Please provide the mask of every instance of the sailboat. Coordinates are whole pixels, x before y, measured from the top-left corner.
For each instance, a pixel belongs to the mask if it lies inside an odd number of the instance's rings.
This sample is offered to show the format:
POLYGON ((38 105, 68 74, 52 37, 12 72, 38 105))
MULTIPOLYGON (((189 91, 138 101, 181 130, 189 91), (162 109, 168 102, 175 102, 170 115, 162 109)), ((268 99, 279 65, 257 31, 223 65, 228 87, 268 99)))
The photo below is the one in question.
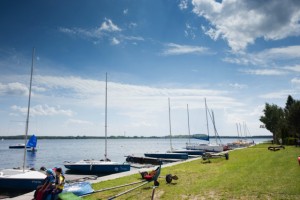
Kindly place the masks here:
POLYGON ((79 173, 100 174, 109 174, 122 172, 129 171, 130 169, 130 164, 126 163, 120 163, 111 161, 107 156, 107 72, 106 74, 106 78, 105 97, 105 155, 104 153, 105 158, 101 160, 83 160, 76 162, 65 162, 64 165, 67 169, 74 171, 81 172, 79 173))
POLYGON ((254 144, 254 143, 253 139, 252 141, 248 141, 246 136, 248 131, 248 133, 250 137, 250 133, 246 125, 246 123, 243 123, 244 131, 244 140, 242 136, 241 124, 236 123, 237 132, 238 136, 238 140, 234 141, 235 142, 229 143, 227 144, 228 148, 232 149, 246 147, 250 146, 254 144))
POLYGON ((201 144, 203 143, 196 144, 192 144, 190 143, 186 145, 186 149, 191 150, 202 150, 210 152, 220 152, 224 150, 224 149, 223 145, 219 144, 218 144, 217 140, 218 136, 217 137, 217 132, 215 124, 213 111, 211 115, 207 107, 206 98, 205 101, 206 117, 207 127, 207 131, 208 137, 203 140, 208 140, 209 143, 207 144, 201 144), (212 120, 213 125, 215 134, 216 142, 215 144, 211 144, 209 138, 209 129, 208 118, 208 114, 209 114, 212 120))
MULTIPOLYGON (((41 185, 46 176, 44 173, 38 171, 26 169, 26 148, 24 148, 23 167, 18 169, 5 169, 0 171, 0 189, 4 189, 25 190, 34 190, 39 185, 41 185)), ((35 49, 33 49, 32 58, 31 74, 30 79, 29 95, 28 102, 27 114, 25 130, 25 139, 24 144, 27 144, 27 140, 29 124, 30 107, 31 97, 31 93, 32 81, 33 71, 34 59, 35 49)))
POLYGON ((159 158, 176 159, 188 159, 188 155, 187 153, 179 152, 175 152, 172 145, 172 136, 171 119, 171 111, 170 102, 170 98, 168 98, 169 112, 169 122, 170 140, 170 151, 169 151, 166 153, 145 153, 144 155, 147 157, 159 158))
MULTIPOLYGON (((202 155, 206 152, 203 150, 196 150, 186 149, 184 150, 173 150, 169 152, 176 153, 187 153, 189 155, 197 156, 202 155)), ((190 122, 189 118, 190 120, 189 113, 189 107, 187 103, 187 117, 188 133, 188 141, 187 145, 188 144, 192 143, 190 141, 191 136, 190 131, 190 122)))
POLYGON ((27 146, 26 144, 27 148, 29 147, 30 149, 27 149, 27 152, 36 152, 37 150, 36 145, 37 147, 37 137, 34 135, 32 135, 28 141, 27 146))

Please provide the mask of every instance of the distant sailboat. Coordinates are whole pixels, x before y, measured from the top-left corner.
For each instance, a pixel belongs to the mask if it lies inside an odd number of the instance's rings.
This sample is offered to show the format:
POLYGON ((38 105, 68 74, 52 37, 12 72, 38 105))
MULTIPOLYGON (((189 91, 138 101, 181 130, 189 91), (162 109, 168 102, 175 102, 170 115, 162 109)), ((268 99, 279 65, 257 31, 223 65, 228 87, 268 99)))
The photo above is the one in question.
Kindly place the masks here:
POLYGON ((31 148, 26 150, 28 151, 26 152, 36 152, 37 150, 36 145, 37 147, 37 137, 34 135, 32 135, 28 141, 27 146, 26 144, 27 148, 31 148))
MULTIPOLYGON (((23 165, 22 169, 5 169, 0 171, 0 189, 14 189, 15 191, 20 190, 34 190, 39 185, 41 185, 46 176, 44 173, 37 171, 26 169, 25 170, 26 164, 26 150, 25 145, 23 146, 24 150, 23 165)), ((27 139, 29 123, 30 106, 31 98, 31 93, 32 81, 33 71, 34 55, 35 51, 33 48, 32 61, 31 72, 30 81, 29 94, 28 103, 27 114, 25 130, 25 139, 24 144, 27 144, 27 139)))
POLYGON ((105 158, 102 160, 82 160, 78 162, 66 162, 65 161, 64 166, 68 169, 82 173, 97 174, 106 174, 117 173, 127 171, 131 170, 130 169, 130 164, 124 163, 113 162, 108 159, 107 154, 107 75, 106 73, 106 77, 105 98, 105 155, 104 153, 105 158))
MULTIPOLYGON (((25 147, 25 144, 17 144, 15 145, 11 145, 10 144, 9 149, 24 149, 25 147)), ((31 147, 27 147, 25 148, 30 148, 31 147)))

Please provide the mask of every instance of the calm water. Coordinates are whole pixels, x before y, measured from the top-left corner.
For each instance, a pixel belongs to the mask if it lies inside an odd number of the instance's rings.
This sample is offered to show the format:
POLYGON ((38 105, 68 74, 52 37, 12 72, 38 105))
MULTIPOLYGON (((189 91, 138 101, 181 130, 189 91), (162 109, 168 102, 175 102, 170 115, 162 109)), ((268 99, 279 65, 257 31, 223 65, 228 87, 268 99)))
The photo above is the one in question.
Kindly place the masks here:
MULTIPOLYGON (((104 158, 104 139, 65 139, 61 140, 45 139, 43 140, 38 140, 38 151, 35 153, 27 152, 26 166, 38 169, 43 165, 47 168, 58 167, 63 167, 63 161, 78 161, 84 159, 100 159, 104 158)), ((112 140, 108 140, 108 156, 112 161, 125 162, 125 157, 123 156, 130 155, 143 156, 143 153, 150 152, 165 152, 170 149, 170 139, 114 139, 112 140)), ((9 149, 9 145, 13 145, 24 142, 21 140, 0 140, 0 169, 16 167, 21 167, 23 162, 23 149, 9 149)), ((189 140, 185 139, 172 139, 173 149, 181 149, 185 147, 185 143, 189 140)), ((237 139, 221 139, 224 144, 233 141, 237 139)), ((267 139, 253 139, 257 143, 265 141, 267 139)), ((199 140, 191 139, 191 142, 199 143, 199 140)))

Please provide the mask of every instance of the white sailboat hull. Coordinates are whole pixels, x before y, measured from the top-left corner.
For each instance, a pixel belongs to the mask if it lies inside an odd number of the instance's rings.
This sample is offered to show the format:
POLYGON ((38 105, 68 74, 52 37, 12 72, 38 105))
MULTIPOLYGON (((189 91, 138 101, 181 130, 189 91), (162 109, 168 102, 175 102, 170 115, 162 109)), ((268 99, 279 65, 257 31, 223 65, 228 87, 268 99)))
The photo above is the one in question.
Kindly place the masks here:
POLYGON ((23 171, 22 169, 5 169, 0 171, 0 188, 3 189, 8 189, 29 190, 35 190, 37 186, 42 184, 44 179, 47 177, 44 173, 38 171, 28 170, 23 171))
POLYGON ((220 145, 216 145, 204 144, 187 144, 186 147, 187 150, 202 150, 210 152, 220 152, 224 151, 224 147, 220 145))

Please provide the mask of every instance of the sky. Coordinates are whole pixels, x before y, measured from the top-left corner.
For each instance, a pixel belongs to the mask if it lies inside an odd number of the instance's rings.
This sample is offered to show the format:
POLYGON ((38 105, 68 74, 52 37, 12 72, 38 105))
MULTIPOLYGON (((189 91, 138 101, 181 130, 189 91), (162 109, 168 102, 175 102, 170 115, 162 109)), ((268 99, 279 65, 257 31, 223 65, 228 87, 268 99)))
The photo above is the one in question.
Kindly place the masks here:
MULTIPOLYGON (((171 130, 173 135, 188 134, 187 105, 189 110, 190 134, 207 133, 205 111, 205 97, 209 109, 214 115, 216 127, 220 136, 237 136, 236 124, 246 124, 251 135, 272 135, 269 131, 260 127, 260 119, 266 102, 284 107, 288 95, 292 95, 295 99, 300 99, 300 1, 296 0, 279 1, 275 0, 216 0, 103 0, 99 1, 93 0, 59 0, 43 1, 1 0, 0 8, 0 136, 24 135, 29 89, 30 70, 32 62, 32 52, 35 47, 31 105, 30 111, 29 134, 44 136, 104 136, 105 102, 105 74, 108 73, 108 136, 165 136, 169 134, 169 115, 168 98, 170 98, 171 118, 171 130)), ((211 119, 209 118, 210 135, 213 131, 211 119)))

